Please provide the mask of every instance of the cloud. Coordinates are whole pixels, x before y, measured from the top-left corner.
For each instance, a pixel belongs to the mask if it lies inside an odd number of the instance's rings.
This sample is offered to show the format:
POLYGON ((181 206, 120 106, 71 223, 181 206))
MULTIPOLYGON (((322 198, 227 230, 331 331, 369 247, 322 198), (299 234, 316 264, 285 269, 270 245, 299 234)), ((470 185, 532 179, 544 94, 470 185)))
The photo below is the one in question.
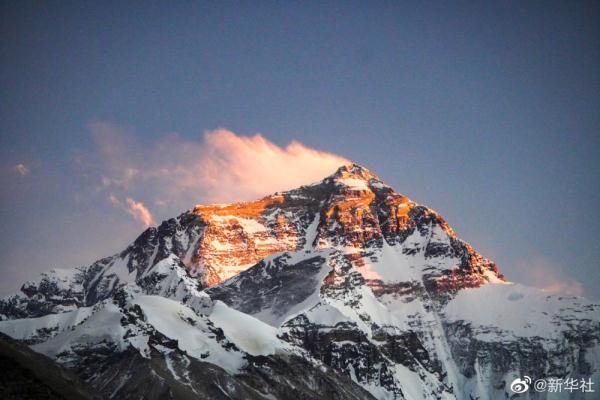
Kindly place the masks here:
POLYGON ((572 277, 566 275, 560 266, 553 263, 540 256, 536 256, 528 260, 521 260, 516 263, 518 270, 523 277, 523 281, 529 285, 539 288, 545 291, 581 296, 584 294, 583 284, 572 277))
POLYGON ((24 164, 23 163, 19 163, 14 166, 13 169, 15 171, 22 176, 25 176, 29 174, 30 172, 30 168, 24 164))
POLYGON ((95 122, 88 125, 95 145, 91 152, 80 151, 76 155, 78 169, 88 180, 93 194, 107 193, 122 205, 127 205, 133 216, 142 222, 152 220, 150 209, 161 218, 171 217, 200 203, 211 203, 249 200, 317 181, 332 173, 340 166, 349 162, 344 157, 311 148, 295 141, 281 147, 273 143, 260 134, 249 136, 238 135, 226 129, 219 129, 206 132, 196 140, 187 139, 173 133, 165 135, 160 139, 151 143, 142 143, 138 140, 134 129, 105 122, 95 122), (137 199, 129 203, 118 199, 137 199))
POLYGON ((309 148, 298 142, 294 141, 282 148, 272 143, 259 134, 249 137, 239 136, 227 130, 221 129, 204 134, 203 145, 207 149, 198 165, 202 172, 200 182, 203 188, 209 190, 214 200, 221 201, 252 198, 314 182, 332 173, 338 167, 349 162, 343 157, 309 148))
POLYGON ((108 198, 112 205, 125 211, 131 215, 134 219, 139 221, 143 223, 144 227, 146 228, 154 224, 154 219, 150 211, 146 208, 142 202, 135 201, 133 198, 127 197, 124 202, 118 199, 114 194, 110 194, 108 198))
POLYGON ((583 296, 584 290, 581 282, 571 278, 567 278, 569 279, 554 282, 549 284, 542 288, 544 291, 560 293, 575 295, 579 296, 583 296))
POLYGON ((143 203, 137 202, 131 198, 127 198, 126 200, 128 207, 128 211, 135 219, 139 220, 147 227, 151 226, 154 223, 152 215, 149 210, 145 207, 143 203))

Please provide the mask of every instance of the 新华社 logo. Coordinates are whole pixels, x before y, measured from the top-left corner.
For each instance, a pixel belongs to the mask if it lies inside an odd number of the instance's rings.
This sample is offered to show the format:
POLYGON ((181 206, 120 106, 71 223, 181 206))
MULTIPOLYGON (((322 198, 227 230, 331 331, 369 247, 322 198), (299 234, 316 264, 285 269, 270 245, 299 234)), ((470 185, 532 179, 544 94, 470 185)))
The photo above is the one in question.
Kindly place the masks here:
POLYGON ((553 377, 538 379, 534 382, 532 380, 529 376, 523 376, 523 378, 517 378, 512 381, 510 385, 510 390, 514 393, 519 394, 524 393, 531 389, 533 391, 538 392, 559 393, 566 392, 571 393, 575 392, 588 393, 595 393, 594 384, 591 378, 574 378, 576 377, 558 378, 553 377))
POLYGON ((529 390, 529 384, 530 386, 532 379, 528 376, 524 376, 523 379, 519 378, 517 378, 511 383, 510 388, 512 392, 517 393, 523 393, 529 390))

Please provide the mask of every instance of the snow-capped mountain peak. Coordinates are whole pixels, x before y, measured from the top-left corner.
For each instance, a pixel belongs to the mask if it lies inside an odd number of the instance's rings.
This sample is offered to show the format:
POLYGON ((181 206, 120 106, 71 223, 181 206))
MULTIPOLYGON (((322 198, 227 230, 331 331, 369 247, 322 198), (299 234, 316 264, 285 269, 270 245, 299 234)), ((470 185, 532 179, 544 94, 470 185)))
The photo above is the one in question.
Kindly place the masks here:
POLYGON ((134 242, 118 254, 72 270, 53 270, 22 286, 21 292, 0 301, 0 331, 28 344, 71 369, 109 398, 148 396, 149 386, 162 398, 290 398, 290 393, 308 399, 330 398, 367 399, 486 399, 513 398, 509 383, 521 376, 599 379, 600 307, 579 298, 556 296, 504 281, 495 264, 456 236, 444 219, 436 212, 396 192, 365 167, 349 163, 318 183, 274 194, 255 201, 218 205, 198 206, 143 232, 134 242))

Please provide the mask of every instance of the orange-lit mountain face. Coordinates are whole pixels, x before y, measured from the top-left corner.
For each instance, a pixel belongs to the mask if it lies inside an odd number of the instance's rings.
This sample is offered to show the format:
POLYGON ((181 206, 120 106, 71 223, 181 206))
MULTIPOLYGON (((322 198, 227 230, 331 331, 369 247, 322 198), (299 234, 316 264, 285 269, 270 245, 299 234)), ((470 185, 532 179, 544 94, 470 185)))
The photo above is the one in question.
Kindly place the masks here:
POLYGON ((212 286, 254 265, 266 257, 280 252, 319 249, 342 249, 344 255, 362 274, 376 291, 391 291, 399 280, 371 267, 392 247, 397 249, 398 269, 420 267, 424 284, 433 289, 450 292, 462 287, 476 287, 491 279, 498 280, 502 279, 493 263, 481 256, 470 246, 459 239, 439 214, 399 194, 364 167, 352 164, 341 167, 332 175, 318 183, 271 195, 257 201, 222 205, 198 206, 175 219, 168 220, 156 228, 149 228, 136 242, 129 263, 130 268, 146 267, 171 252, 178 256, 191 273, 199 278, 203 285, 212 286))

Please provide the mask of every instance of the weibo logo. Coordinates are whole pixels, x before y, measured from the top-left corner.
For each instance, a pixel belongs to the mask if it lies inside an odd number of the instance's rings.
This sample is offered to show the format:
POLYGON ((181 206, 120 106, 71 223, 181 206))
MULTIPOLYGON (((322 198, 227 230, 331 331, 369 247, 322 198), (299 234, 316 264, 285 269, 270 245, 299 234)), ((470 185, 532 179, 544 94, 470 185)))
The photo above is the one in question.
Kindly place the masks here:
POLYGON ((512 392, 517 393, 523 393, 527 391, 528 390, 532 380, 529 376, 524 376, 523 379, 519 378, 516 379, 511 383, 510 388, 512 392))

